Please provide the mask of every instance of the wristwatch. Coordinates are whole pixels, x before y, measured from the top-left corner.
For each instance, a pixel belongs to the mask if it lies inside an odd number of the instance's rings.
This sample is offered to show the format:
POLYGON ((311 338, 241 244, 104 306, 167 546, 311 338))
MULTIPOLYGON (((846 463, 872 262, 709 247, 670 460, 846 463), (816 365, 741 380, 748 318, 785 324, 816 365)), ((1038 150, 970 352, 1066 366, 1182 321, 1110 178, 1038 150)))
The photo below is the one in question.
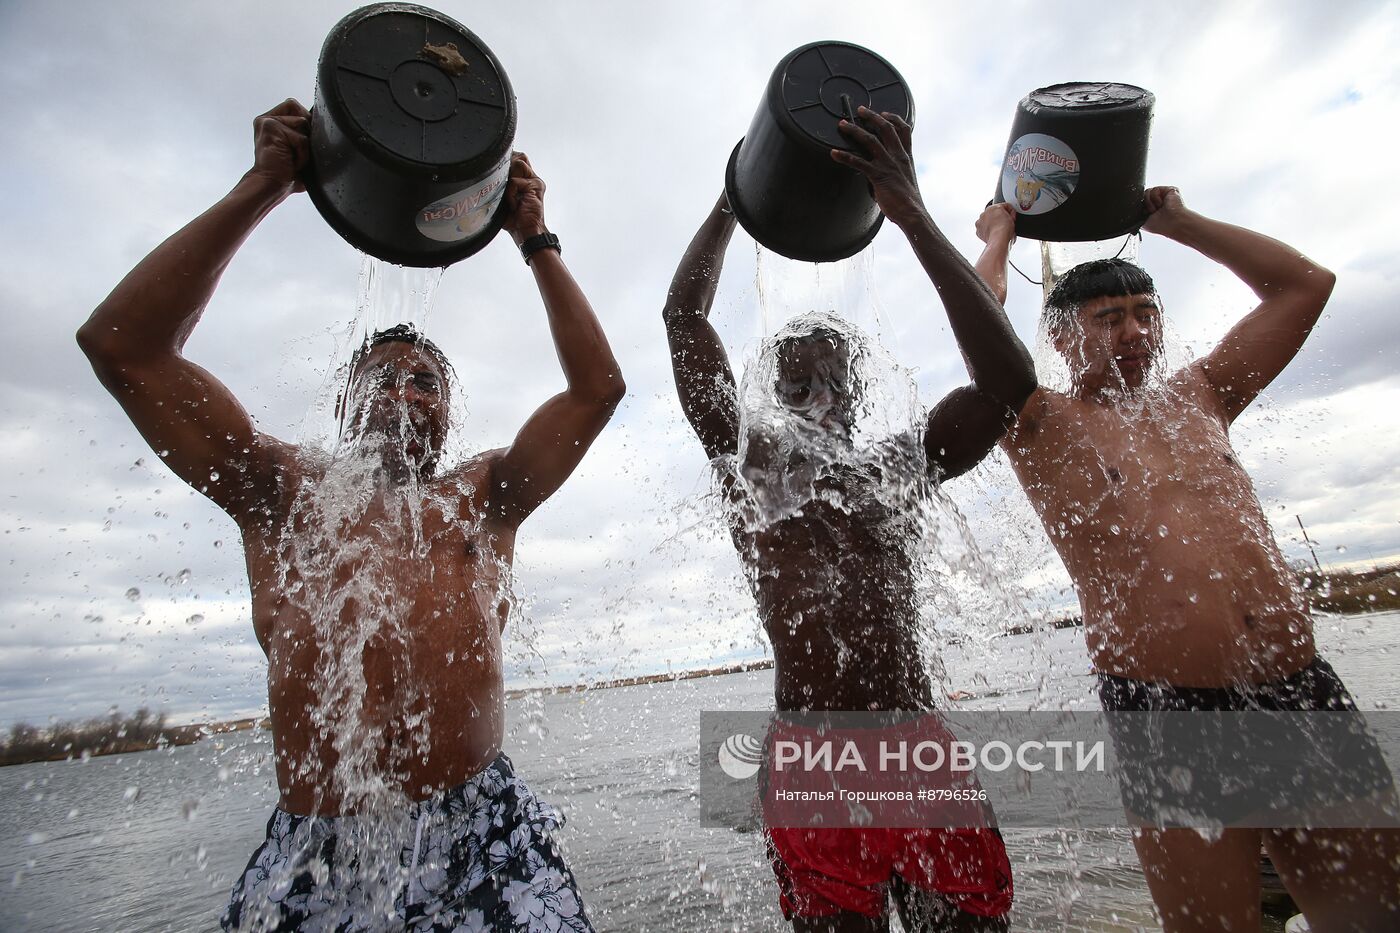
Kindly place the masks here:
POLYGON ((553 233, 547 231, 527 238, 520 244, 520 251, 523 258, 528 265, 534 253, 544 249, 554 249, 562 255, 562 249, 559 238, 553 233))

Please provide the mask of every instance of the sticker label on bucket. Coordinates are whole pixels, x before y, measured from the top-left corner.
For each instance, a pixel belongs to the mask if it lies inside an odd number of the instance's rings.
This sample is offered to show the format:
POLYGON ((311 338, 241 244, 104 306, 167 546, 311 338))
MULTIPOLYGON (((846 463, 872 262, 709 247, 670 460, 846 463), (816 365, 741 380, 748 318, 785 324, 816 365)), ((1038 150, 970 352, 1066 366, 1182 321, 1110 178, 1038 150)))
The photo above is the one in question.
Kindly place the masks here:
POLYGON ((1013 142, 1008 150, 1002 171, 1001 193, 1004 200, 1023 214, 1041 214, 1052 210, 1064 203, 1077 187, 1080 174, 1080 162, 1071 148, 1061 140, 1045 134, 1031 133, 1022 136, 1013 142))
POLYGON ((423 236, 439 242, 456 242, 475 235, 488 225, 499 202, 505 191, 510 162, 508 157, 491 175, 467 188, 435 201, 418 211, 415 219, 416 227, 423 236))

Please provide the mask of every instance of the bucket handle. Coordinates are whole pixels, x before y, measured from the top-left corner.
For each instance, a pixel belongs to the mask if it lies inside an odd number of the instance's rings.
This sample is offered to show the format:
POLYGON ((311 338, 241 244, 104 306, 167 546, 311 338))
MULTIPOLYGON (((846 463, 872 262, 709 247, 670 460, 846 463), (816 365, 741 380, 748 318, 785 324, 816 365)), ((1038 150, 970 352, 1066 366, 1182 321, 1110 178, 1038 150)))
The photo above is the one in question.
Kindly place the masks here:
MULTIPOLYGON (((1127 234, 1119 249, 1112 258, 1116 259, 1121 256, 1128 242, 1135 236, 1141 240, 1142 236, 1140 228, 1127 234)), ((1030 283, 1037 286, 1043 286, 1043 282, 1032 279, 1024 272, 1008 257, 1008 264, 1019 274, 1030 283)))

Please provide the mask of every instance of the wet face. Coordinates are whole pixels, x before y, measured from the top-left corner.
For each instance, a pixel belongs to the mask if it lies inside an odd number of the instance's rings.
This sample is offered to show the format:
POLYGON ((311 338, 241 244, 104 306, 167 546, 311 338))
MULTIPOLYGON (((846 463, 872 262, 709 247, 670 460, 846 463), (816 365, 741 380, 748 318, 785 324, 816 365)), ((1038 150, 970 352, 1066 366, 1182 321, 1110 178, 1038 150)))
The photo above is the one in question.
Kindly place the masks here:
POLYGON ((1056 348, 1069 362, 1079 384, 1089 390, 1117 385, 1132 391, 1142 386, 1161 348, 1160 308, 1155 295, 1143 293, 1125 296, 1101 296, 1082 302, 1071 326, 1063 329, 1054 338, 1056 348))
POLYGON ((357 434, 380 434, 394 447, 401 449, 410 461, 419 466, 430 466, 441 452, 448 431, 448 385, 443 368, 431 352, 406 342, 392 341, 372 347, 360 360, 353 375, 350 393, 350 422, 357 434))
POLYGON ((777 400, 788 411, 826 431, 849 434, 854 420, 855 400, 851 385, 849 348, 843 340, 831 335, 814 335, 808 338, 789 341, 777 351, 774 389, 777 400))

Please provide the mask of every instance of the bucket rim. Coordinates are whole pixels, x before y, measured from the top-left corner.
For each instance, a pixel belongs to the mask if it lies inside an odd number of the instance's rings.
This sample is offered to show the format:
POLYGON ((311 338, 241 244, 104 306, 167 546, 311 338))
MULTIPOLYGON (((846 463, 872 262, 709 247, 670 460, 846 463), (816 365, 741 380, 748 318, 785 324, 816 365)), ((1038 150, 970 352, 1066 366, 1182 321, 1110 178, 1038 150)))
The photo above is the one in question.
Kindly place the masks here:
POLYGON ((456 243, 448 244, 444 249, 428 253, 405 250, 375 239, 350 222, 326 194, 314 171, 314 163, 309 161, 301 176, 306 192, 318 212, 335 233, 354 248, 373 257, 398 265, 417 268, 445 268, 478 252, 491 242, 503 226, 505 211, 498 206, 488 223, 474 235, 456 243))

